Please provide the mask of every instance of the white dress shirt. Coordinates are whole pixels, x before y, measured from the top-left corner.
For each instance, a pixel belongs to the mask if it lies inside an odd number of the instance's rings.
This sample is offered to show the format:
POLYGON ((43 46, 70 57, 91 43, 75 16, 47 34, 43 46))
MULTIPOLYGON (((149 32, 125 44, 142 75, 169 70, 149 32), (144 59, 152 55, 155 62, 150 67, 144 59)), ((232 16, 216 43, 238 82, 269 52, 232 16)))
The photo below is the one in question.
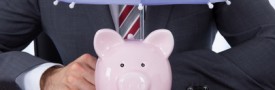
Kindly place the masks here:
MULTIPOLYGON (((61 64, 53 63, 45 63, 43 64, 42 64, 36 67, 29 71, 23 73, 16 78, 16 82, 22 90, 40 90, 40 80, 43 73, 48 69, 54 66, 57 66, 61 64)), ((119 6, 117 5, 109 5, 112 16, 115 26, 116 30, 118 30, 119 26, 118 22, 119 14, 119 6)))

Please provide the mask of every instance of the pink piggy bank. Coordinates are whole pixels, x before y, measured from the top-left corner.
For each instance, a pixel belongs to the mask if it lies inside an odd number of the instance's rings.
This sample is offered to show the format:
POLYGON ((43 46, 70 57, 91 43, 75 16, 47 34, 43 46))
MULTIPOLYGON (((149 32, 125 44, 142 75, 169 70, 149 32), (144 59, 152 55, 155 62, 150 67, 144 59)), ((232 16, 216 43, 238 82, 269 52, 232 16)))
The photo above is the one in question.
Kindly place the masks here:
POLYGON ((162 29, 161 30, 157 30, 148 35, 148 37, 144 40, 124 40, 118 33, 113 30, 109 29, 102 29, 97 32, 94 39, 94 45, 96 53, 99 57, 96 65, 95 76, 95 82, 96 90, 170 90, 172 82, 172 76, 170 64, 168 58, 172 51, 174 46, 174 39, 170 31, 162 29))

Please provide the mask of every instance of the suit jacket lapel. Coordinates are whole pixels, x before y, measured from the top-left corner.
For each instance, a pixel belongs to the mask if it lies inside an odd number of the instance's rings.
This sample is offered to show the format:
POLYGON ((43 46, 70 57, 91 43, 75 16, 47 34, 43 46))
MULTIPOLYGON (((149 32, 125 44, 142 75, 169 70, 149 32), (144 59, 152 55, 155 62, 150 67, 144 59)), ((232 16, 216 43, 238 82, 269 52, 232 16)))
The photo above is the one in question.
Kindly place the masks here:
POLYGON ((169 20, 169 17, 171 13, 172 6, 170 5, 166 5, 164 6, 148 6, 147 9, 145 21, 145 36, 146 36, 151 32, 157 29, 166 28, 168 27, 166 27, 169 20))
POLYGON ((110 10, 109 5, 88 5, 90 6, 86 6, 90 8, 86 8, 87 16, 88 16, 88 20, 92 22, 91 24, 95 24, 98 25, 94 28, 98 30, 103 28, 107 28, 114 29, 115 31, 115 26, 112 18, 110 10))

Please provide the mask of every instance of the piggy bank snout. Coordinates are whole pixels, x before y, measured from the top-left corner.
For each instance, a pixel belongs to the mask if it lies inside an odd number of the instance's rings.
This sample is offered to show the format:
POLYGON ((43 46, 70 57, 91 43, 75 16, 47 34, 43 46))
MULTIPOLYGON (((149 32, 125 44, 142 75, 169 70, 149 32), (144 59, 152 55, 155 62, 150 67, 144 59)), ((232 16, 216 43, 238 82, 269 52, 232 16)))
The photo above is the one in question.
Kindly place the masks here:
POLYGON ((131 73, 126 73, 123 75, 119 77, 118 86, 119 90, 149 90, 150 86, 150 81, 148 77, 148 76, 145 75, 145 74, 137 72, 129 72, 131 73))

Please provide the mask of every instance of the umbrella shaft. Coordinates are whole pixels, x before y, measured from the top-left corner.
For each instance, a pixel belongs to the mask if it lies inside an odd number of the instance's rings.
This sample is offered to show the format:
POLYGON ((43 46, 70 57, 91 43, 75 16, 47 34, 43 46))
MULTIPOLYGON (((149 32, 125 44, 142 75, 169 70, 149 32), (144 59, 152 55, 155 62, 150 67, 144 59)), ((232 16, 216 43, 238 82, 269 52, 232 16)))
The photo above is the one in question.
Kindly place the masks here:
POLYGON ((145 16, 144 12, 145 14, 145 9, 141 9, 143 10, 140 10, 140 28, 139 35, 141 35, 137 37, 140 37, 137 39, 144 39, 144 14, 145 16))

